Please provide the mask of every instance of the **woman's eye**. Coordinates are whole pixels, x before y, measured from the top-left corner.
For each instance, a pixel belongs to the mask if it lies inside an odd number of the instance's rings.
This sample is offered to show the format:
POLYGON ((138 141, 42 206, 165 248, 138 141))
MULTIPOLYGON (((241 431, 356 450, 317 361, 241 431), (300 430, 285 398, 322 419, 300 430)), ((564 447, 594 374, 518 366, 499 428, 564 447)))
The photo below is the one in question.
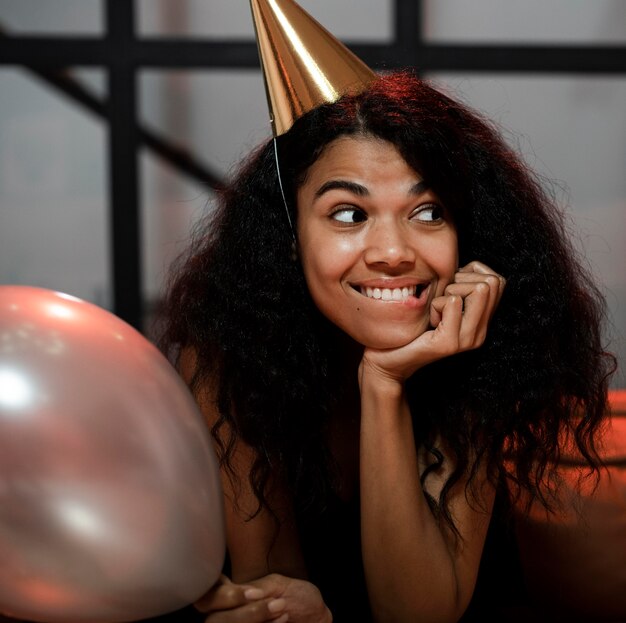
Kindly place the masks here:
POLYGON ((423 222, 433 223, 443 221, 445 214, 444 210, 441 206, 434 204, 428 204, 430 205, 421 206, 412 213, 411 219, 423 222))
POLYGON ((354 224, 364 222, 367 218, 366 214, 361 210, 357 208, 343 208, 334 212, 331 216, 332 219, 338 221, 342 223, 350 224, 354 224))

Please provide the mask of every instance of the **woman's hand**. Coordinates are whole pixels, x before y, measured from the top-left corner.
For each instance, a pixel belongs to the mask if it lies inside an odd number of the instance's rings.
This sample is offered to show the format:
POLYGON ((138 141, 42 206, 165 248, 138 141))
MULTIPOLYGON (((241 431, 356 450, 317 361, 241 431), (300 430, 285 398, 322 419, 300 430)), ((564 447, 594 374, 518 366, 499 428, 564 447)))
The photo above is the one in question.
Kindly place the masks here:
POLYGON ((434 361, 465 351, 480 347, 486 338, 488 325, 501 298, 505 285, 505 279, 483 264, 476 260, 459 269, 455 275, 454 281, 446 287, 443 295, 432 300, 430 312, 430 322, 433 329, 425 332, 409 344, 395 349, 383 350, 365 349, 361 365, 361 375, 365 371, 372 372, 395 383, 402 383, 418 369, 434 361))
POLYGON ((329 623, 333 620, 330 612, 326 606, 318 589, 309 582, 277 574, 271 574, 245 584, 235 584, 225 576, 221 576, 220 580, 206 595, 196 602, 195 606, 200 612, 207 613, 206 623, 284 623, 288 621, 292 623, 329 623))

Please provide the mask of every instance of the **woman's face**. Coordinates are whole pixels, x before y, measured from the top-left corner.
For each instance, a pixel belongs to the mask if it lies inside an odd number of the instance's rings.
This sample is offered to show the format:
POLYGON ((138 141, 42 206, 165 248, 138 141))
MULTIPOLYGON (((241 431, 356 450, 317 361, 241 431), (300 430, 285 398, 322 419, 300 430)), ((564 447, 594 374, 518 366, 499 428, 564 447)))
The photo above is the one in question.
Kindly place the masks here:
POLYGON ((360 344, 381 349, 398 347, 409 343, 429 328, 430 303, 452 281, 458 265, 457 233, 451 218, 437 197, 418 173, 411 168, 392 144, 377 138, 344 136, 330 143, 311 167, 297 194, 299 251, 308 288, 316 305, 327 318, 360 344))

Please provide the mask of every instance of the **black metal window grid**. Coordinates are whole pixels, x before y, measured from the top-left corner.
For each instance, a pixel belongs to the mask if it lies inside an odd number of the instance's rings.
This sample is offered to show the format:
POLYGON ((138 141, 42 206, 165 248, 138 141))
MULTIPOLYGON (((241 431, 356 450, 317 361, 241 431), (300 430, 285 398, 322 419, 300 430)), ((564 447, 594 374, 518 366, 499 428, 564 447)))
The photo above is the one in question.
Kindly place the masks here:
MULTIPOLYGON (((135 26, 135 0, 102 0, 105 16, 105 35, 101 37, 70 37, 16 36, 0 31, 0 65, 20 65, 76 102, 108 121, 109 213, 114 313, 141 330, 144 311, 141 290, 141 239, 139 211, 138 148, 143 144, 166 159, 178 170, 212 188, 220 188, 220 178, 190 153, 140 126, 137 116, 137 74, 143 68, 182 69, 246 69, 258 67, 257 47, 253 40, 210 41, 197 39, 161 38, 139 38, 135 26), (88 66, 106 68, 110 80, 107 100, 96 98, 67 76, 63 69, 73 66, 88 66)), ((390 43, 348 43, 349 47, 374 69, 394 69, 412 66, 422 73, 443 71, 501 73, 626 75, 626 45, 515 45, 445 44, 429 42, 423 38, 423 0, 392 0, 394 32, 390 43)))

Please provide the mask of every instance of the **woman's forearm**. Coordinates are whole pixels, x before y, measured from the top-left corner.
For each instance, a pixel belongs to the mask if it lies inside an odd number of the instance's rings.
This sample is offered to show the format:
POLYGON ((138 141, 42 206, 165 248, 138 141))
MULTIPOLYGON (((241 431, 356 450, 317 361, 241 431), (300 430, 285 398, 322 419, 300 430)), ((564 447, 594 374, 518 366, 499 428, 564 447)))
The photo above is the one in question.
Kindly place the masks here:
POLYGON ((361 392, 362 405, 361 434, 361 514, 363 558, 370 600, 375 617, 381 621, 415 621, 417 613, 421 615, 420 620, 448 620, 456 610, 455 604, 457 591, 453 565, 444 539, 431 513, 420 485, 418 464, 410 415, 400 384, 380 388, 364 380, 361 392))
MULTIPOLYGON (((383 622, 424 620, 430 622, 457 621, 466 609, 474 589, 494 496, 493 489, 480 469, 474 484, 479 496, 470 504, 466 494, 467 479, 463 478, 453 486, 448 495, 448 507, 459 533, 458 540, 446 522, 436 520, 426 499, 420 480, 420 463, 414 439, 411 415, 401 382, 368 374, 367 369, 361 376, 361 518, 363 560, 370 599, 375 618, 383 622)), ((436 499, 452 468, 452 459, 444 454, 444 464, 441 470, 429 477, 429 493, 436 499)))

